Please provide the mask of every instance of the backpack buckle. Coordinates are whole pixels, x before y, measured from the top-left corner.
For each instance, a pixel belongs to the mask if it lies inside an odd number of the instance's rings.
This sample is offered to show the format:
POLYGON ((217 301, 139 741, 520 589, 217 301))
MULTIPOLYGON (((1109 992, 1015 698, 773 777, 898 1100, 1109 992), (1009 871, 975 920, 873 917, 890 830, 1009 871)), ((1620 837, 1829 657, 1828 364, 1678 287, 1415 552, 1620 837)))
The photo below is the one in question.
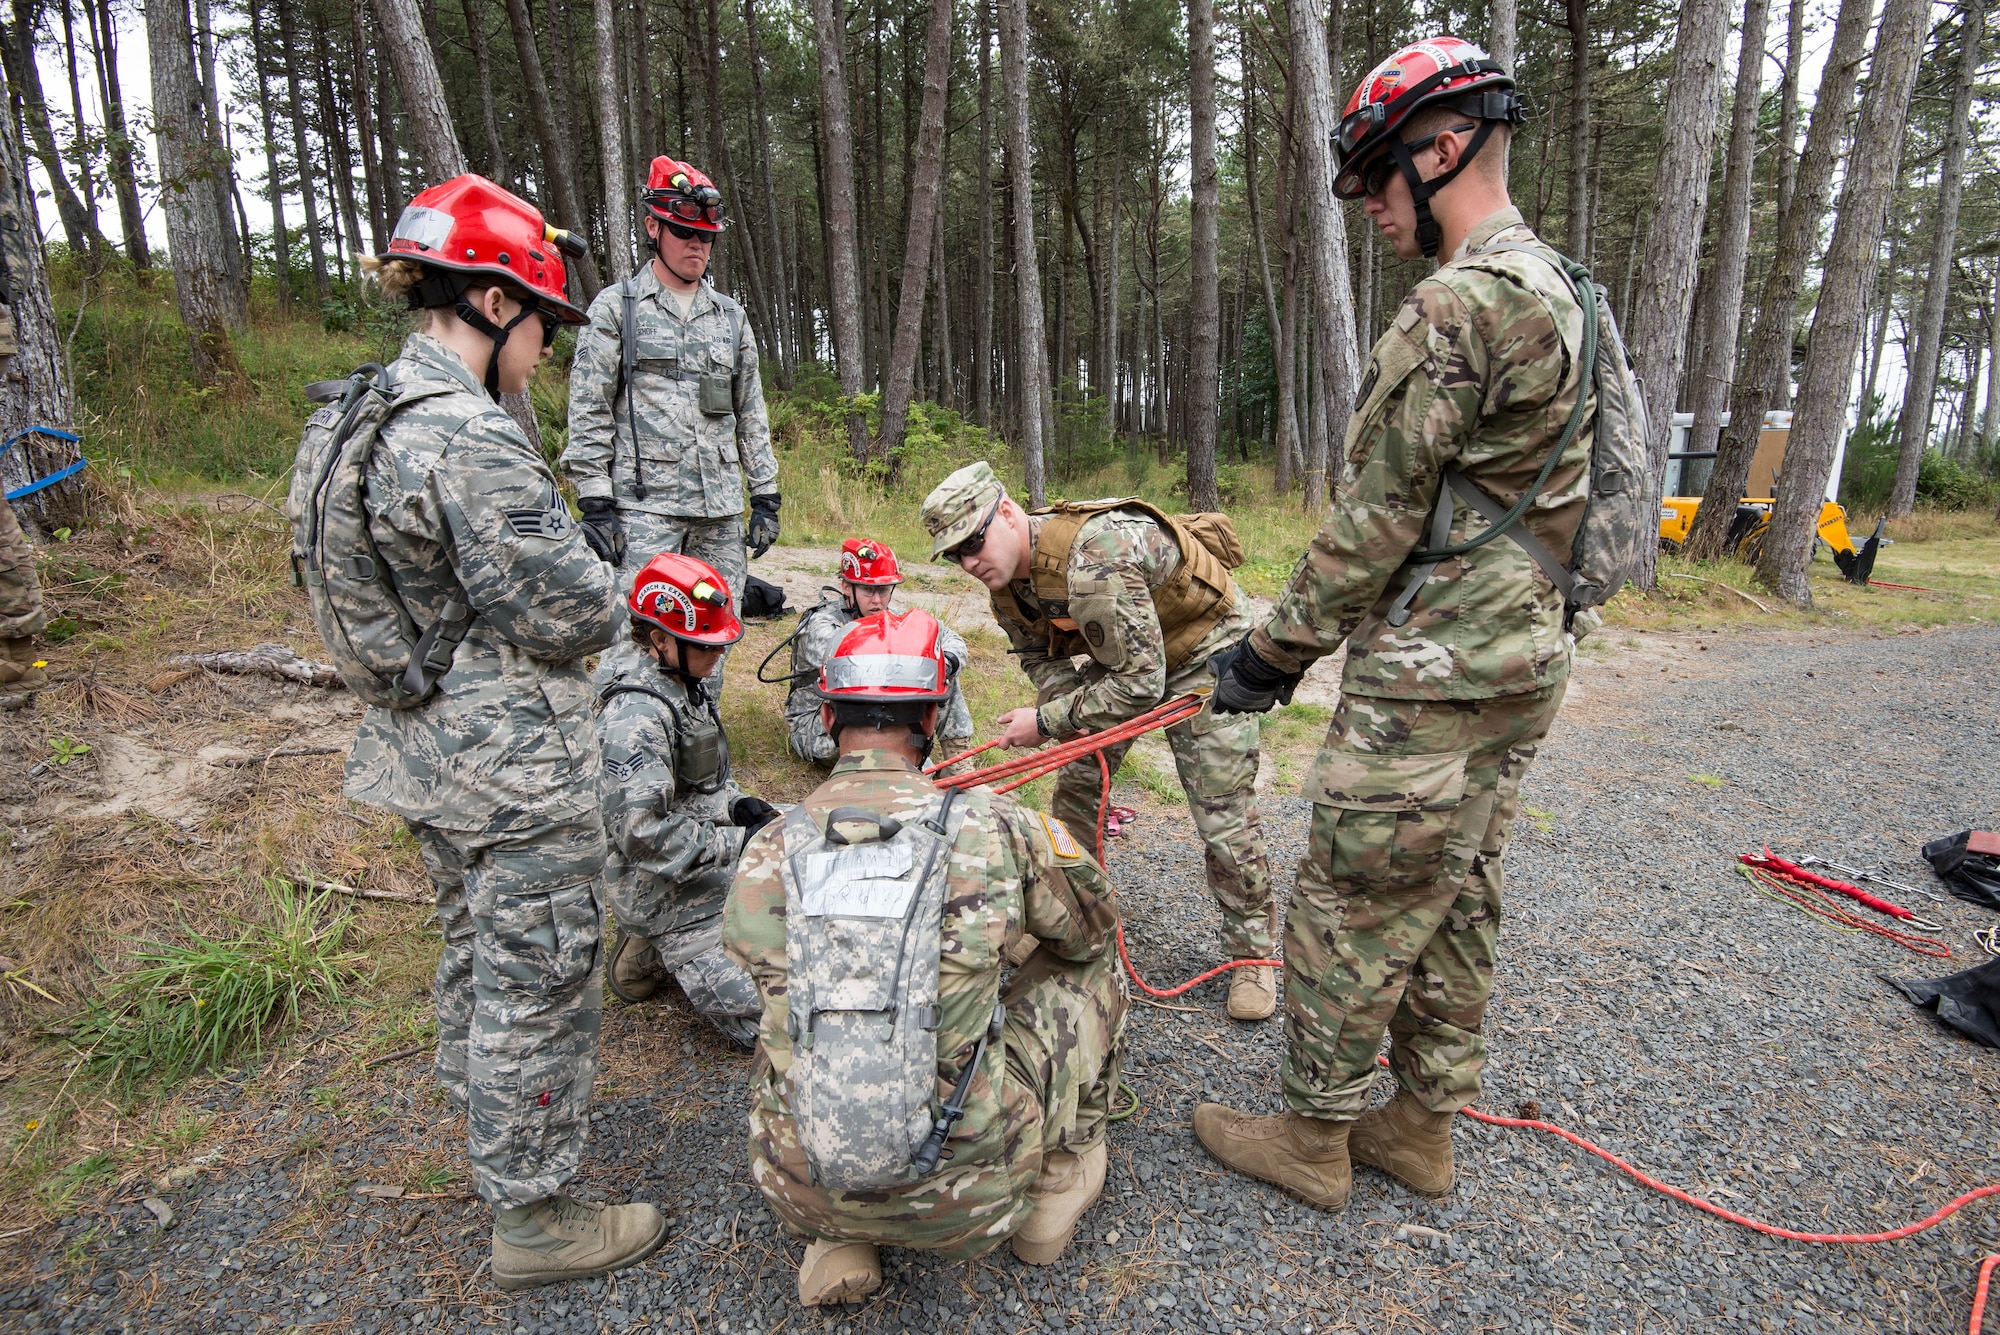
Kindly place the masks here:
POLYGON ((342 557, 341 564, 346 574, 352 579, 365 582, 373 582, 377 577, 377 568, 372 558, 364 553, 342 557))

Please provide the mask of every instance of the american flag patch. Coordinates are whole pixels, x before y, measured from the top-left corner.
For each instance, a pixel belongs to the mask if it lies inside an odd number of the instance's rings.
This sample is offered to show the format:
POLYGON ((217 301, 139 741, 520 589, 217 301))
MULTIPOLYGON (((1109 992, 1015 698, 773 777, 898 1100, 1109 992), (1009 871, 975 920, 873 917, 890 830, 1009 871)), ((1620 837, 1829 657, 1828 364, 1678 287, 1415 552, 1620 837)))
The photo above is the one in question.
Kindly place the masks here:
POLYGON ((1061 819, 1043 813, 1037 813, 1048 835, 1050 841, 1058 857, 1064 859, 1079 859, 1083 852, 1061 819))

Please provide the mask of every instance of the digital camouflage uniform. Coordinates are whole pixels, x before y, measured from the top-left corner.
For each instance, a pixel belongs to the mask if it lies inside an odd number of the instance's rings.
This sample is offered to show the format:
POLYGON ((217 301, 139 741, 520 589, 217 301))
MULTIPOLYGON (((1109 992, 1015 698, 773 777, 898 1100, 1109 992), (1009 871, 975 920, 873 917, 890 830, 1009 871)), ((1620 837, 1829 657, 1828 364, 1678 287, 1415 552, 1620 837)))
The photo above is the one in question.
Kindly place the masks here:
MULTIPOLYGON (((788 1105, 789 1038, 782 824, 773 822, 749 840, 726 909, 724 936, 730 954, 747 966, 764 1000, 759 1065, 753 1080, 749 1147, 754 1180, 786 1226, 807 1236, 936 1250, 952 1260, 978 1256, 1008 1238, 1026 1219, 1045 1152, 1087 1150, 1103 1139, 1120 1067, 1127 999, 1114 944, 1116 912, 1110 883, 1069 831, 1004 797, 980 788, 959 801, 966 816, 952 851, 941 936, 938 1095, 944 1101, 987 1026, 997 998, 1008 1008, 1001 1044, 989 1050, 939 1170, 911 1188, 849 1193, 814 1186, 788 1105), (1025 934, 1039 939, 1039 948, 1003 983, 1004 960, 1025 934)), ((821 826, 836 807, 857 806, 907 822, 931 815, 942 792, 893 752, 859 751, 846 754, 804 805, 821 826)))
POLYGON ((619 672, 600 668, 598 725, 604 757, 602 805, 609 850, 604 873, 607 901, 622 930, 649 939, 695 1009, 731 1039, 748 1048, 755 1040, 760 1006, 751 980, 721 949, 722 911, 742 842, 742 831, 730 824, 729 804, 742 794, 733 781, 725 747, 719 773, 697 786, 680 783, 676 773, 677 746, 689 720, 721 722, 705 692, 692 696, 680 678, 649 664, 619 672))
MULTIPOLYGON (((629 406, 621 385, 622 283, 600 291, 578 336, 570 379, 569 440, 558 462, 581 498, 613 497, 628 540, 627 568, 636 569, 663 551, 676 552, 703 560, 724 576, 739 614, 748 571, 742 515, 748 495, 776 494, 778 476, 758 370, 758 352, 748 319, 738 304, 703 281, 686 316, 648 262, 630 282, 636 283, 634 398, 629 406), (699 379, 704 373, 734 376, 734 413, 705 416, 699 405, 699 379), (639 440, 636 473, 632 432, 635 419, 639 440)), ((605 656, 615 667, 644 666, 644 653, 623 639, 605 656)))
POLYGON ((601 759, 583 656, 604 648, 627 621, 616 574, 587 547, 542 458, 449 347, 421 332, 411 336, 389 371, 394 386, 443 381, 455 391, 411 404, 384 423, 365 482, 371 531, 417 624, 430 623, 453 598, 470 605, 477 615, 436 695, 412 709, 368 708, 347 764, 346 795, 404 816, 418 841, 434 888, 444 942, 434 987, 439 1029, 438 1074, 452 1102, 465 1109, 475 1186, 494 1205, 524 1205, 556 1194, 580 1162, 595 1071, 602 981, 599 876, 606 852, 599 802, 601 759))
MULTIPOLYGON (((1206 659, 1239 640, 1251 625, 1249 602, 1229 580, 1230 607, 1178 667, 1168 669, 1166 639, 1151 595, 1178 573, 1183 557, 1175 538, 1150 515, 1122 508, 1093 515, 1083 522, 1069 553, 1070 612, 1081 623, 1093 601, 1103 605, 1097 619, 1106 632, 1084 658, 1049 657, 1046 623, 1019 621, 995 598, 994 614, 1037 691, 1038 718, 1043 734, 1060 740, 1107 729, 1182 694, 1213 685, 1206 659)), ((1259 766, 1259 721, 1251 716, 1216 716, 1207 710, 1165 731, 1203 848, 1208 885, 1221 911, 1221 946, 1230 958, 1269 957, 1275 946, 1275 909, 1254 786, 1259 766)), ((1102 798, 1102 772, 1094 756, 1061 769, 1050 809, 1081 836, 1094 840, 1102 798)), ((1016 605, 1025 610, 1039 607, 1029 582, 1017 581, 1009 587, 1016 605)), ((1130 747, 1130 742, 1104 749, 1104 761, 1115 775, 1130 747)), ((1031 533, 1039 539, 1048 518, 1030 515, 1031 533)))
MULTIPOLYGON (((818 669, 832 654, 849 627, 860 618, 860 613, 841 591, 825 589, 821 601, 804 613, 792 642, 793 684, 785 705, 791 748, 796 755, 825 769, 833 766, 839 750, 822 725, 819 711, 823 701, 816 689, 818 669)), ((969 660, 969 648, 958 633, 940 622, 939 648, 946 658, 953 680, 950 693, 940 708, 933 760, 948 758, 970 748, 974 723, 955 678, 969 660)))
MULTIPOLYGON (((1580 388, 1581 310, 1554 260, 1516 252, 1480 254, 1495 242, 1540 244, 1511 206, 1476 226, 1457 255, 1413 290, 1373 352, 1345 441, 1341 479, 1326 519, 1251 648, 1268 663, 1293 672, 1348 642, 1341 702, 1303 794, 1316 805, 1286 928, 1286 1098, 1295 1111, 1330 1120, 1352 1119, 1365 1109, 1382 1032, 1389 1030, 1395 1078, 1432 1112, 1456 1111, 1476 1100, 1485 1054, 1483 1028, 1502 909, 1502 860, 1522 778, 1557 710, 1572 662, 1562 597, 1528 554, 1504 537, 1440 564, 1416 597, 1408 624, 1392 628, 1384 617, 1409 575, 1404 558, 1421 547, 1446 464, 1507 506, 1521 497, 1562 432, 1580 388)), ((1591 432, 1585 427, 1525 517, 1529 529, 1558 555, 1567 552, 1584 510, 1591 432)), ((1460 542, 1488 524, 1458 500, 1449 541, 1460 542)))
MULTIPOLYGON (((45 628, 45 614, 33 553, 10 503, 0 498, 0 704, 22 703, 45 683, 45 671, 34 665, 40 660, 32 638, 45 628)), ((22 221, 15 184, 0 170, 0 374, 4 372, 17 347, 12 312, 14 284, 30 271, 24 250, 28 235, 22 221)), ((20 428, 13 425, 0 433, 1 440, 20 428)))

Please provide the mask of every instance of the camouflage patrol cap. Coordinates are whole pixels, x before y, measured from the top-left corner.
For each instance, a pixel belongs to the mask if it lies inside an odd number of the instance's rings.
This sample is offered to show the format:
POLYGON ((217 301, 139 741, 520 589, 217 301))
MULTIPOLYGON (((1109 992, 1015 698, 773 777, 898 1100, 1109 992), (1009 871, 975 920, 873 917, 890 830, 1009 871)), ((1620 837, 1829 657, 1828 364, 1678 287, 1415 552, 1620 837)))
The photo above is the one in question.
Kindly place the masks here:
POLYGON ((1007 492, 987 462, 979 461, 953 472, 926 496, 922 509, 922 521, 933 537, 933 558, 962 542, 980 527, 988 512, 1007 492))

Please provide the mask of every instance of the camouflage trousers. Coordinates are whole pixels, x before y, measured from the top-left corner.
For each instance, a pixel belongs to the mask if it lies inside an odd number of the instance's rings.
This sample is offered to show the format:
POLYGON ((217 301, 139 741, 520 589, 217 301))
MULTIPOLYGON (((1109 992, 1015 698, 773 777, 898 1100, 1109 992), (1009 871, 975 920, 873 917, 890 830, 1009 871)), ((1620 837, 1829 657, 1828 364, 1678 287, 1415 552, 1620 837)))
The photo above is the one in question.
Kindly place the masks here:
POLYGON ((932 1177, 907 1189, 849 1193, 816 1186, 790 1116, 765 1098, 751 1111, 752 1177, 783 1223, 795 1234, 937 1251, 949 1260, 969 1260, 993 1249, 1019 1229, 1033 1210, 1029 1195, 1047 1152, 1079 1152, 1103 1141, 1120 1075, 1129 1000, 1115 950, 1087 963, 1068 962, 1040 949, 1023 965, 1002 997, 1006 1010, 997 1101, 975 1080, 968 1111, 949 1144, 953 1155, 932 1177), (983 1190, 977 1180, 993 1176, 1007 1180, 1004 1194, 983 1190), (984 1200, 979 1208, 968 1208, 967 1199, 984 1200))
MULTIPOLYGON (((739 515, 714 518, 668 516, 624 508, 618 512, 629 546, 620 571, 629 592, 630 581, 653 557, 665 552, 675 552, 702 560, 721 573, 731 590, 733 610, 739 611, 748 569, 744 524, 739 515)), ((600 659, 599 675, 607 676, 632 664, 644 665, 645 654, 629 636, 621 635, 600 659)), ((719 701, 728 651, 710 679, 711 694, 719 701)))
POLYGON ((0 686, 26 677, 35 659, 30 640, 45 627, 45 613, 33 553, 10 503, 0 499, 0 686))
MULTIPOLYGON (((1165 732, 1197 831, 1203 842, 1207 885, 1221 912, 1220 947, 1227 958, 1270 957, 1275 947, 1276 910, 1255 790, 1260 754, 1260 724, 1256 715, 1215 715, 1206 710, 1165 732)), ((1094 755, 1059 770, 1051 811, 1094 851, 1102 801, 1102 773, 1094 755)), ((1200 652, 1168 677, 1165 700, 1214 683, 1200 652)), ((1132 746, 1128 743, 1106 748, 1102 755, 1114 775, 1132 746)), ((1074 688, 1074 680, 1043 688, 1038 704, 1074 688)))
POLYGON ((1482 1024, 1491 991, 1503 902, 1502 862, 1523 776, 1558 711, 1563 689, 1473 701, 1421 701, 1342 696, 1306 792, 1315 802, 1308 845, 1286 919, 1284 1098, 1299 1113, 1332 1120, 1354 1119, 1367 1107, 1383 1032, 1391 1036, 1390 1066, 1398 1082, 1431 1111, 1455 1111, 1477 1100, 1486 1053, 1482 1024))
POLYGON ((605 899, 622 932, 642 936, 653 944, 665 968, 672 973, 693 1009, 734 1042, 747 1049, 755 1046, 762 1004, 750 975, 721 949, 722 909, 734 868, 724 868, 694 879, 691 885, 675 886, 656 876, 636 872, 616 879, 606 878, 605 899))
POLYGON ((444 945, 433 988, 440 1036, 435 1068, 449 1098, 467 1115, 469 1155, 479 1196, 499 1207, 528 1204, 556 1194, 580 1164, 596 1070, 602 998, 602 912, 598 885, 606 848, 600 822, 591 821, 485 834, 446 830, 412 821, 435 892, 444 945))

